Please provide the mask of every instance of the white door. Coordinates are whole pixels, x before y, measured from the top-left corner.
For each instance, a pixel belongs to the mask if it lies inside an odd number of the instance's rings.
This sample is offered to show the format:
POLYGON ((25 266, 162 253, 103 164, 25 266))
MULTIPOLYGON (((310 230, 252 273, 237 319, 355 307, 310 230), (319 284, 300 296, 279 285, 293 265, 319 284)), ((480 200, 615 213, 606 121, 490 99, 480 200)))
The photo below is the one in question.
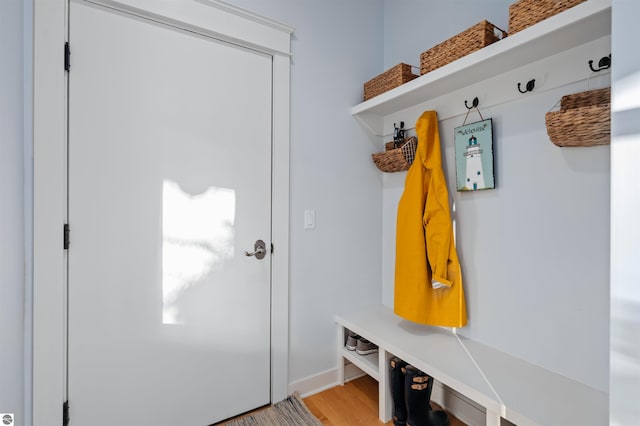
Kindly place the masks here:
POLYGON ((70 243, 68 258, 68 392, 71 426, 206 425, 270 403, 270 278, 272 57, 149 20, 76 0, 70 1, 69 143, 68 176, 70 243), (246 256, 258 239, 266 241, 267 253, 263 259, 246 256))

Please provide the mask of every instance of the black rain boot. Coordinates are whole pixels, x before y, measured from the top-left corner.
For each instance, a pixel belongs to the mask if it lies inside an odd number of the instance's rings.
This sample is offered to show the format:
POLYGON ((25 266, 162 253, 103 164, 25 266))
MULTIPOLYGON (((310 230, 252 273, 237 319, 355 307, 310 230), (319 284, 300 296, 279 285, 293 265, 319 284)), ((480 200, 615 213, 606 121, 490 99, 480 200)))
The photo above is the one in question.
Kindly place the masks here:
POLYGON ((445 411, 441 410, 436 410, 428 412, 428 426, 449 426, 450 420, 448 415, 445 411))
POLYGON ((407 415, 405 397, 405 368, 407 363, 397 357, 393 357, 390 361, 390 381, 392 401, 392 406, 393 422, 394 426, 402 426, 406 425, 407 415))
POLYGON ((430 410, 429 404, 432 380, 427 375, 411 365, 405 366, 405 396, 407 412, 407 426, 428 426, 428 414, 430 410))
POLYGON ((412 366, 408 365, 406 368, 405 381, 405 396, 407 407, 407 426, 445 426, 449 424, 449 419, 447 413, 443 411, 432 411, 430 404, 430 400, 433 384, 433 378, 412 366))

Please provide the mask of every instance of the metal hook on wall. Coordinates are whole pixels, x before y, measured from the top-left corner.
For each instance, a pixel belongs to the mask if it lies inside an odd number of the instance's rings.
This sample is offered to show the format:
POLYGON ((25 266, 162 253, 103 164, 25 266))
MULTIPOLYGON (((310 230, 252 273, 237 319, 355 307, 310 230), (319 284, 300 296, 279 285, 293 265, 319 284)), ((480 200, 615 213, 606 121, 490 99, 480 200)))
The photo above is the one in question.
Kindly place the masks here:
POLYGON ((593 64, 594 60, 589 60, 588 64, 592 72, 598 72, 603 70, 608 69, 611 67, 611 54, 609 55, 601 58, 598 63, 599 68, 598 69, 594 69, 593 64))
POLYGON ((481 113, 479 109, 478 110, 479 101, 478 97, 475 97, 472 102, 471 106, 468 105, 468 101, 466 99, 465 102, 465 106, 468 110, 465 116, 464 120, 463 125, 465 125, 470 112, 473 108, 476 108, 476 110, 480 116, 481 119, 484 120, 481 113))
POLYGON ((467 100, 464 101, 465 107, 469 110, 471 110, 473 108, 477 108, 479 103, 479 99, 476 97, 475 97, 472 102, 472 106, 469 106, 467 100))
POLYGON ((535 87, 535 79, 532 79, 526 83, 525 90, 523 90, 521 89, 521 85, 520 81, 517 85, 517 88, 519 92, 524 94, 525 93, 533 91, 535 87))

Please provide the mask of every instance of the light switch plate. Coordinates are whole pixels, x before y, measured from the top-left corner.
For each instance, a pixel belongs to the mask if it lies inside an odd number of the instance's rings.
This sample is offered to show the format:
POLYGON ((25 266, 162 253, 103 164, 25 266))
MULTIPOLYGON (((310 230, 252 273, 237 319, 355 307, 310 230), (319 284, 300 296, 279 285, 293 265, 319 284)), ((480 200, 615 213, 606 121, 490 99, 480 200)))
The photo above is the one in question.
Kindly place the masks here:
POLYGON ((315 229, 315 224, 316 220, 315 219, 315 210, 305 210, 304 213, 304 229, 315 229))

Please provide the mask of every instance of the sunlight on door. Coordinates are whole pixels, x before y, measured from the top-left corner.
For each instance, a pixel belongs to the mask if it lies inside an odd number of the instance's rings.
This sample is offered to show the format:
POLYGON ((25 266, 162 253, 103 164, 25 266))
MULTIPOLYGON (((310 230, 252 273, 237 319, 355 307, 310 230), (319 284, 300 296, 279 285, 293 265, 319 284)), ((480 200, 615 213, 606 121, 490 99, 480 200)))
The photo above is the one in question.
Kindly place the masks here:
POLYGON ((185 324, 185 317, 180 310, 180 300, 191 287, 200 283, 225 261, 233 257, 234 249, 234 230, 236 198, 234 189, 211 187, 204 192, 194 195, 184 192, 177 183, 165 180, 163 184, 162 229, 162 287, 163 301, 162 320, 163 324, 185 324))

